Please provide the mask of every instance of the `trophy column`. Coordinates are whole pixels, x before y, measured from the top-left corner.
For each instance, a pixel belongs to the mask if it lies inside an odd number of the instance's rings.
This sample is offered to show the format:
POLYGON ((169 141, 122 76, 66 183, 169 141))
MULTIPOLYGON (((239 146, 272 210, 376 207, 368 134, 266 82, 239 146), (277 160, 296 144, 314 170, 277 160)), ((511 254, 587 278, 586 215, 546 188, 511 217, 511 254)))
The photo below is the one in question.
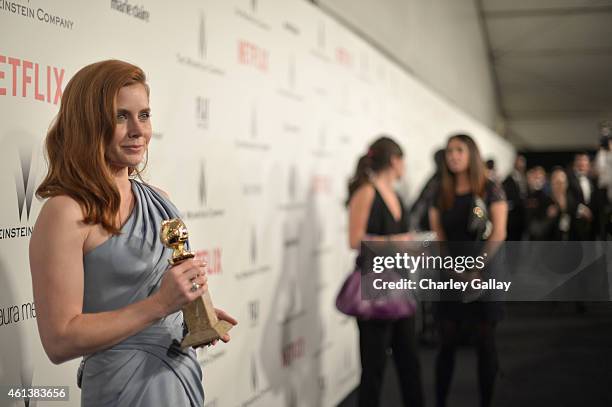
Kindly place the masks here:
MULTIPOLYGON (((218 319, 208 289, 204 294, 185 306, 182 310, 184 319, 188 332, 181 342, 181 346, 183 349, 191 346, 195 347, 209 344, 215 340, 219 339, 233 327, 229 322, 218 319)), ((188 238, 187 228, 181 219, 174 219, 167 220, 162 222, 160 235, 162 243, 167 247, 173 249, 172 258, 168 260, 171 265, 177 264, 187 259, 195 257, 194 253, 186 250, 185 245, 188 238)))

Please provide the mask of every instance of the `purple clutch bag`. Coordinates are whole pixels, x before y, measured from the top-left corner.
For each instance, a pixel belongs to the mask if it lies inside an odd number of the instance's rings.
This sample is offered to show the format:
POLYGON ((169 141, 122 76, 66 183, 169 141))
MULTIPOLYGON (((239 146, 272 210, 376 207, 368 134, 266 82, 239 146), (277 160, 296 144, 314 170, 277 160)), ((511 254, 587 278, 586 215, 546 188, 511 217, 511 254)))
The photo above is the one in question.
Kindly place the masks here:
MULTIPOLYGON (((357 317, 363 319, 395 319, 412 316, 416 310, 416 302, 402 293, 398 295, 389 295, 375 299, 362 299, 361 290, 361 284, 362 276, 360 271, 357 269, 348 276, 336 298, 336 306, 339 311, 347 315, 357 317)), ((367 274, 363 276, 365 279, 374 278, 375 275, 367 274)))

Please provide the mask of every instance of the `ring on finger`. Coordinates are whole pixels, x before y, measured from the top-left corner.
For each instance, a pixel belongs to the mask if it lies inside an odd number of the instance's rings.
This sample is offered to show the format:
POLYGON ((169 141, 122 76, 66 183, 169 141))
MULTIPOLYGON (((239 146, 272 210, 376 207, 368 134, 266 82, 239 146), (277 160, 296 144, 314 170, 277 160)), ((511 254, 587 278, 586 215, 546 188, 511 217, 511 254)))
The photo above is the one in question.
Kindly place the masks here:
POLYGON ((191 291, 194 292, 195 292, 200 288, 200 284, 199 284, 194 281, 192 281, 191 291))

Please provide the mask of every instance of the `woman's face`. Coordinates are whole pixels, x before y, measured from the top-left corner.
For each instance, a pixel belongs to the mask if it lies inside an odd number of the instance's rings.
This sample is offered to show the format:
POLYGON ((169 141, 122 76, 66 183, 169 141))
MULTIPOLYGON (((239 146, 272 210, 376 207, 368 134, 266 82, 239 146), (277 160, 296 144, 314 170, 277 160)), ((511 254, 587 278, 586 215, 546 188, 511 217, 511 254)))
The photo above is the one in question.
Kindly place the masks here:
POLYGON ((405 164, 402 156, 391 156, 391 166, 395 174, 397 179, 401 179, 403 177, 405 170, 405 164))
POLYGON ((449 169, 452 173, 456 174, 467 171, 469 167, 469 152, 467 144, 457 139, 453 139, 449 141, 446 150, 446 162, 449 169))
POLYGON ((554 192, 559 193, 565 193, 567 189, 567 177, 564 171, 560 170, 555 170, 551 175, 551 187, 554 192))
POLYGON ((116 114, 116 126, 112 140, 109 145, 106 152, 106 157, 112 167, 118 168, 135 167, 139 165, 143 160, 152 134, 148 93, 144 85, 138 83, 133 85, 122 87, 119 91, 115 100, 116 114))

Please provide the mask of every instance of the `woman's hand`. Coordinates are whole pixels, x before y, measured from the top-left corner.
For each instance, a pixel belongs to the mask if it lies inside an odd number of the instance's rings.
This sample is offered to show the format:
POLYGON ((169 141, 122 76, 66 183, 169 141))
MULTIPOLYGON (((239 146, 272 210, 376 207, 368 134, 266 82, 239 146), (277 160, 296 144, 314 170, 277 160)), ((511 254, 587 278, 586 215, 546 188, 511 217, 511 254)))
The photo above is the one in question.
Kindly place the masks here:
POLYGON ((414 240, 414 236, 412 233, 406 232, 407 233, 403 233, 391 235, 390 240, 395 241, 412 241, 414 240))
POLYGON ((578 206, 577 213, 577 217, 580 218, 584 219, 589 222, 592 221, 593 217, 591 210, 585 205, 583 204, 579 204, 578 206))
POLYGON ((558 208, 554 205, 550 205, 547 209, 547 217, 553 219, 551 218, 555 218, 559 213, 559 212, 558 208))
MULTIPOLYGON (((223 320, 229 322, 232 326, 237 325, 238 321, 234 318, 221 309, 215 308, 215 311, 217 316, 219 320, 223 320)), ((221 337, 221 340, 225 343, 229 342, 231 338, 229 334, 227 333, 221 337)), ((218 341, 216 340, 210 345, 215 345, 218 341)))
MULTIPOLYGON (((218 319, 221 320, 229 322, 232 325, 237 325, 238 321, 234 318, 221 309, 215 308, 215 311, 218 319)), ((229 334, 227 333, 220 338, 224 343, 225 343, 229 342, 231 338, 229 334)), ((217 338, 209 344, 195 347, 196 348, 206 346, 215 346, 218 342, 217 338)))
POLYGON ((162 280, 159 291, 155 295, 156 300, 161 307, 163 311, 164 316, 171 314, 179 310, 202 295, 207 289, 206 263, 200 258, 195 258, 186 260, 174 266, 167 270, 162 280), (195 291, 193 282, 200 286, 195 291))

